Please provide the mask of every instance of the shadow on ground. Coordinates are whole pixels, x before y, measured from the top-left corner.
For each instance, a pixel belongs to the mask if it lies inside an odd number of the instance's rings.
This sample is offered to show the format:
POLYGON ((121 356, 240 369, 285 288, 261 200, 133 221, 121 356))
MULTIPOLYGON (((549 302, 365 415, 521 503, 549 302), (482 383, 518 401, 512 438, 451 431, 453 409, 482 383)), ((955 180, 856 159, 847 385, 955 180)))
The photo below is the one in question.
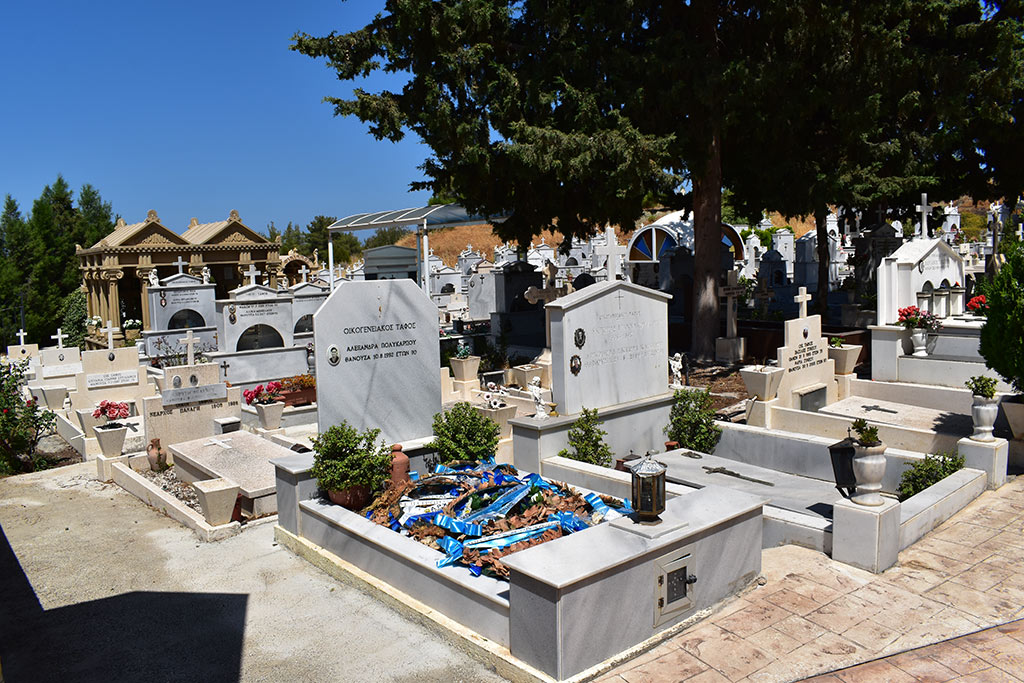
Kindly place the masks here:
POLYGON ((219 683, 239 681, 248 595, 240 594, 161 592, 133 592, 44 611, 4 532, 0 526, 0 680, 4 683, 42 683, 52 681, 206 681, 219 683))

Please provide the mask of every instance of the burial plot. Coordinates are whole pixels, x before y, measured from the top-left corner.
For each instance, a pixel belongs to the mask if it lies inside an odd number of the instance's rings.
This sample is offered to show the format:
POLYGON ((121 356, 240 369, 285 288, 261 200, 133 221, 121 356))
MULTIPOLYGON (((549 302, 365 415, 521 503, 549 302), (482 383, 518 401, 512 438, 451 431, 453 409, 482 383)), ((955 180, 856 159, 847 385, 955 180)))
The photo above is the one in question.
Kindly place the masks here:
POLYGON ((965 281, 965 268, 963 258, 941 238, 931 239, 916 239, 904 244, 890 256, 884 259, 877 273, 877 321, 879 325, 894 324, 898 318, 898 309, 917 304, 917 292, 925 292, 962 285, 965 281))
POLYGON ((26 344, 25 341, 26 334, 22 328, 17 334, 19 338, 19 344, 15 345, 8 345, 7 350, 8 360, 15 361, 29 360, 33 366, 38 361, 39 355, 39 348, 37 344, 26 344))
POLYGON ((821 315, 807 316, 807 303, 811 297, 806 292, 806 288, 801 287, 795 299, 800 308, 798 317, 784 322, 784 345, 778 349, 778 364, 785 372, 780 382, 778 393, 779 407, 815 411, 838 399, 838 386, 834 378, 834 361, 829 358, 827 341, 821 334, 821 315))
POLYGON ((424 438, 431 434, 433 415, 441 411, 440 365, 436 307, 412 279, 342 282, 314 315, 315 354, 318 388, 319 428, 321 432, 344 421, 358 429, 381 428, 381 437, 389 444, 424 438))
POLYGON ((326 299, 329 293, 328 288, 305 281, 306 274, 301 271, 306 269, 304 265, 300 271, 303 277, 303 282, 294 286, 290 290, 293 296, 292 314, 294 322, 293 331, 297 343, 304 339, 312 342, 313 322, 313 316, 318 308, 326 299))
POLYGON ((746 288, 738 283, 738 272, 732 269, 727 276, 727 285, 719 289, 719 295, 726 299, 726 335, 716 339, 716 360, 724 362, 735 362, 742 361, 746 354, 746 339, 737 335, 737 300, 745 294, 746 288))
POLYGON ((250 350, 292 346, 294 337, 293 298, 291 293, 255 283, 255 279, 260 273, 253 266, 245 274, 252 282, 230 292, 229 299, 217 300, 219 350, 229 353, 250 350))
POLYGON ((82 371, 82 356, 79 347, 65 347, 62 342, 68 337, 59 327, 56 334, 50 337, 58 341, 58 347, 40 350, 40 367, 37 371, 36 377, 44 386, 67 385, 69 389, 74 388, 74 375, 82 371))
POLYGON ((180 351, 176 341, 182 334, 179 330, 192 329, 205 348, 212 350, 217 348, 217 313, 215 301, 215 284, 206 282, 202 279, 180 272, 185 263, 180 257, 177 263, 179 273, 161 280, 154 278, 155 285, 151 283, 147 289, 149 312, 149 328, 141 333, 146 355, 150 357, 156 357, 180 351))
POLYGON ((552 397, 561 415, 578 414, 583 408, 596 409, 664 394, 668 375, 667 304, 671 295, 623 281, 610 281, 595 284, 546 305, 550 318, 552 358, 552 397))

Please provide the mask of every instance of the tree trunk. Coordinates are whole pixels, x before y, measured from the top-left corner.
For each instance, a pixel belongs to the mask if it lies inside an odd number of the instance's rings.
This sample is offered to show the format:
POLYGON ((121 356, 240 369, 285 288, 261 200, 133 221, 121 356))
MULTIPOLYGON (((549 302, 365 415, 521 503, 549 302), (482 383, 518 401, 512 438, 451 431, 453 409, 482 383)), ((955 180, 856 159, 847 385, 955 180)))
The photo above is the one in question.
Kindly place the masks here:
POLYGON ((827 231, 827 208, 823 207, 815 210, 815 220, 817 241, 818 267, 818 284, 816 310, 824 318, 827 311, 827 302, 829 290, 829 237, 827 231))
POLYGON ((713 125, 706 166, 702 175, 694 179, 693 186, 694 228, 694 272, 692 338, 691 352, 696 358, 709 360, 714 358, 715 342, 720 330, 719 301, 717 289, 721 271, 721 210, 722 176, 719 126, 716 121, 713 125))

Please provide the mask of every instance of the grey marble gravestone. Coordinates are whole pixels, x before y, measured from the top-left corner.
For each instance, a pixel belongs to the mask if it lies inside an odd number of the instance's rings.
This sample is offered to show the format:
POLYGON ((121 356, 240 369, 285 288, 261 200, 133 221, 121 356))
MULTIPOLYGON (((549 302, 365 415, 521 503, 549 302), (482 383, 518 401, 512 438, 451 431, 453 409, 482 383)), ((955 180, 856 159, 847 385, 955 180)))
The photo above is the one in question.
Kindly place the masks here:
POLYGON ((216 325, 215 284, 204 284, 200 278, 181 273, 163 279, 160 286, 150 286, 148 290, 150 317, 149 329, 154 330, 183 329, 190 327, 203 327, 216 325))
POLYGON ((668 375, 667 305, 671 295, 623 281, 611 281, 592 285, 546 305, 550 316, 552 359, 552 400, 556 402, 558 412, 563 415, 577 414, 584 408, 595 409, 664 394, 668 375))
POLYGON ((318 422, 321 433, 344 420, 358 429, 380 428, 382 438, 389 444, 431 436, 433 415, 441 411, 440 364, 436 305, 411 279, 342 282, 314 315, 315 356, 318 388, 318 422))

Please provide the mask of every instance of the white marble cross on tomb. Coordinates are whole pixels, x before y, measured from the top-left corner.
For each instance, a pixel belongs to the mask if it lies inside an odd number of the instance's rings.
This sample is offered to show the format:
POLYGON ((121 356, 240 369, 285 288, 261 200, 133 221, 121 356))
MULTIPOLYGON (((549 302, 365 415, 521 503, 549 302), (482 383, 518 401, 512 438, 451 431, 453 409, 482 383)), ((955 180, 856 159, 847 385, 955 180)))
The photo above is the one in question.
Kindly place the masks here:
POLYGON ((193 331, 189 328, 187 336, 178 340, 178 344, 185 344, 187 349, 187 364, 191 366, 195 364, 195 358, 194 349, 195 345, 198 340, 194 337, 193 331))
POLYGON ((107 335, 108 350, 113 350, 114 347, 113 342, 113 334, 120 331, 120 327, 112 327, 112 320, 107 320, 107 326, 100 329, 101 334, 104 333, 107 335))
POLYGON ((811 300, 812 296, 807 293, 806 287, 800 287, 798 290, 798 295, 794 296, 794 301, 798 303, 800 308, 799 311, 799 318, 803 318, 807 317, 807 302, 811 300))
POLYGON ((66 334, 62 334, 62 328, 57 328, 57 334, 51 335, 51 339, 55 339, 57 341, 58 349, 64 349, 63 340, 70 336, 66 334))
POLYGON ((177 266, 178 270, 178 275, 183 274, 183 269, 189 262, 184 261, 180 255, 179 255, 176 261, 172 262, 171 266, 172 265, 177 266))
POLYGON ((621 267, 622 259, 626 254, 628 250, 625 245, 619 245, 614 229, 609 223, 605 229, 606 241, 605 245, 595 247, 594 252, 600 256, 607 256, 607 265, 609 276, 609 280, 617 280, 621 271, 621 267))
POLYGON ((307 276, 310 271, 308 267, 304 264, 298 271, 301 275, 303 284, 307 283, 307 276))
POLYGON ((255 264, 250 264, 249 269, 242 273, 246 277, 250 279, 250 285, 255 285, 257 277, 262 273, 256 269, 255 264))
POLYGON ((727 286, 721 288, 719 293, 721 297, 725 297, 727 305, 726 330, 726 337, 732 339, 737 336, 737 298, 743 295, 747 289, 743 286, 738 284, 738 275, 737 271, 733 270, 728 272, 727 277, 727 286))
POLYGON ((17 336, 18 336, 20 341, 20 345, 23 346, 25 345, 25 340, 26 334, 24 330, 23 329, 19 329, 17 336))
POLYGON ((205 446, 215 445, 219 446, 224 449, 230 449, 233 447, 227 443, 232 438, 223 438, 225 439, 215 438, 211 437, 208 441, 203 444, 205 446))
POLYGON ((921 213, 921 229, 920 236, 924 238, 930 237, 929 236, 927 225, 928 215, 931 213, 932 209, 928 203, 926 192, 921 194, 921 204, 915 207, 921 213))

